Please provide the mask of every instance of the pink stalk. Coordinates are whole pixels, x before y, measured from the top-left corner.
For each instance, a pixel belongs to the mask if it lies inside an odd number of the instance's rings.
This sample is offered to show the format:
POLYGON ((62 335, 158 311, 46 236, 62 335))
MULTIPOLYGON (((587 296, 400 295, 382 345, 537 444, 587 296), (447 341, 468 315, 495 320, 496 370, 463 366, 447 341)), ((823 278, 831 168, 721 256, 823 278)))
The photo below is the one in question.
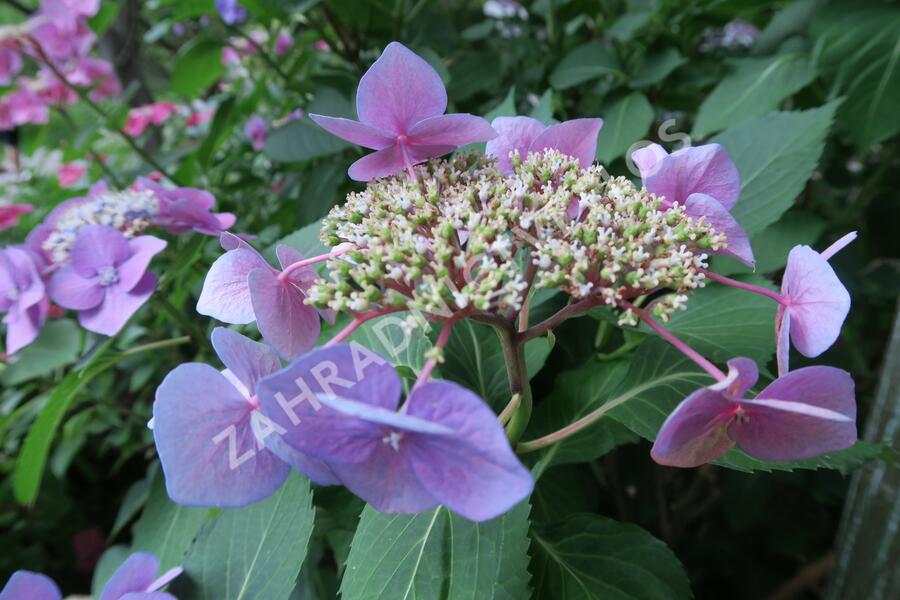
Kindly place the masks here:
POLYGON ((352 246, 348 244, 342 244, 335 248, 331 252, 321 255, 301 260, 293 263, 286 266, 278 276, 279 281, 283 282, 287 280, 292 272, 301 268, 327 260, 334 258, 346 253, 352 249, 352 246))
MULTIPOLYGON (((444 324, 434 345, 434 348, 442 349, 448 341, 453 326, 458 318, 450 317, 444 324)), ((416 381, 413 386, 414 389, 427 382, 433 370, 437 363, 436 359, 432 358, 427 360, 416 381)))
POLYGON ((638 308, 627 302, 623 302, 622 306, 630 309, 634 312, 652 329, 662 337, 718 381, 722 381, 726 379, 726 375, 708 360, 672 334, 653 319, 649 315, 645 310, 638 308))
POLYGON ((766 296, 783 305, 787 305, 787 300, 779 294, 771 290, 762 287, 732 279, 702 268, 701 272, 710 279, 736 288, 766 296))
POLYGON ((157 591, 164 587, 182 573, 184 570, 180 565, 169 570, 149 585, 145 592, 150 593, 157 591))
POLYGON ((841 250, 857 238, 857 231, 850 232, 836 241, 819 254, 825 259, 828 260, 835 254, 841 250))
POLYGON ((406 136, 400 136, 398 139, 398 143, 400 147, 401 153, 408 173, 411 179, 415 181, 417 178, 414 171, 413 166, 409 158, 406 147, 406 136))

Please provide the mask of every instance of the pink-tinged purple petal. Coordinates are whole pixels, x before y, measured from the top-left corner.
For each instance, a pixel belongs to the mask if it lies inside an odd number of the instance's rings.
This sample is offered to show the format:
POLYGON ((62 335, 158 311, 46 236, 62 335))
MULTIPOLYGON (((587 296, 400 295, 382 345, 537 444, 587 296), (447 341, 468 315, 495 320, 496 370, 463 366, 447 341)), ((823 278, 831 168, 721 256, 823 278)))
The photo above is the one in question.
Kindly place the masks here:
POLYGON ((416 123, 409 132, 409 142, 414 145, 421 146, 439 146, 448 145, 457 147, 472 143, 486 141, 496 137, 497 133, 484 118, 466 113, 454 113, 427 118, 416 123))
POLYGON ((47 290, 54 302, 64 308, 75 310, 84 310, 96 307, 103 301, 105 294, 105 288, 101 285, 98 276, 84 277, 79 274, 71 267, 63 267, 54 273, 48 283, 47 290))
POLYGON ((223 375, 208 365, 189 363, 180 366, 168 374, 158 389, 153 407, 154 437, 164 473, 169 496, 176 502, 189 505, 226 507, 241 506, 263 499, 277 490, 289 474, 290 467, 259 444, 250 423, 253 407, 223 375))
POLYGON ((131 592, 122 596, 117 600, 177 600, 177 598, 169 593, 161 592, 131 592))
POLYGON ((485 155, 497 157, 498 167, 505 173, 510 174, 513 170, 508 156, 513 150, 517 150, 521 159, 525 159, 532 143, 547 127, 538 120, 523 116, 516 117, 497 117, 491 123, 493 129, 497 132, 497 136, 486 143, 485 155))
POLYGON ((79 312, 79 322, 84 328, 97 333, 110 336, 115 335, 150 297, 156 288, 156 276, 148 271, 132 290, 127 291, 116 285, 108 286, 102 303, 96 307, 79 312))
POLYGON ((828 260, 838 252, 855 240, 858 235, 856 231, 853 231, 843 236, 820 253, 824 259, 828 260))
POLYGON ((14 572, 0 593, 0 600, 62 600, 62 595, 55 583, 48 577, 42 574, 20 570, 14 572))
POLYGON ((577 158, 582 169, 589 167, 595 159, 597 140, 604 119, 596 118, 582 118, 567 121, 551 126, 546 129, 533 140, 529 148, 530 152, 540 152, 546 149, 555 149, 566 155, 577 158))
POLYGON ((218 326, 212 333, 211 340, 214 350, 225 367, 244 385, 248 392, 252 393, 258 380, 277 371, 281 368, 281 363, 273 350, 264 344, 256 342, 232 330, 218 326))
POLYGON ((690 194, 701 193, 712 197, 729 210, 735 205, 740 193, 740 177, 736 167, 722 146, 717 143, 680 149, 660 161, 654 172, 643 177, 643 183, 647 190, 664 198, 669 203, 684 204, 690 194))
MULTIPOLYGON (((222 230, 230 229, 236 222, 236 216, 232 213, 224 212, 222 213, 214 213, 214 216, 218 222, 218 226, 217 231, 213 234, 208 235, 213 235, 218 233, 222 230)), ((206 232, 199 232, 202 233, 208 233, 206 232)))
POLYGON ((776 350, 776 358, 779 378, 789 372, 790 346, 790 311, 780 304, 777 310, 775 324, 776 350))
POLYGON ((72 245, 70 255, 71 266, 82 276, 87 277, 95 275, 99 270, 112 266, 117 266, 129 258, 131 253, 127 240, 122 233, 111 227, 102 225, 86 225, 81 228, 75 241, 72 245))
POLYGON ((13 354, 31 343, 37 338, 44 323, 49 309, 49 302, 46 298, 40 302, 24 310, 20 310, 7 314, 3 319, 7 329, 6 336, 6 353, 13 354))
POLYGON ((399 145, 394 145, 367 155, 354 162, 347 171, 352 180, 364 182, 372 179, 390 176, 401 172, 405 167, 403 156, 399 145))
POLYGON ((729 370, 725 380, 709 387, 714 390, 725 390, 732 398, 737 399, 743 398, 750 389, 757 383, 759 374, 757 364, 749 358, 742 357, 738 357, 728 361, 729 370))
POLYGON ((259 411, 254 411, 251 417, 251 426, 258 440, 262 441, 268 450, 277 456, 284 462, 302 473, 315 483, 319 485, 337 485, 341 483, 329 465, 323 461, 298 451, 293 448, 286 443, 273 425, 267 423, 267 418, 259 411))
POLYGON ((659 464, 678 467, 695 467, 713 461, 725 454, 735 444, 727 435, 726 429, 738 408, 738 404, 732 401, 726 391, 709 388, 703 388, 694 392, 678 405, 662 425, 651 450, 651 456, 659 464))
POLYGON ((388 361, 360 345, 353 343, 318 349, 294 360, 288 367, 259 381, 255 389, 263 414, 284 431, 282 435, 285 442, 297 451, 316 456, 326 454, 346 461, 363 460, 371 447, 369 432, 376 426, 346 416, 321 402, 322 396, 336 396, 392 411, 398 406, 402 389, 401 381, 388 361))
POLYGON ((726 236, 727 246, 715 252, 717 254, 731 256, 751 268, 755 268, 755 261, 749 239, 746 233, 740 225, 722 204, 712 197, 701 193, 694 193, 689 196, 685 203, 685 212, 694 219, 705 217, 706 221, 718 232, 726 236))
MULTIPOLYGON (((45 296, 45 287, 39 272, 39 258, 30 251, 22 248, 10 247, 0 251, 0 293, 4 302, 12 300, 8 296, 13 291, 18 298, 14 301, 21 311, 42 301, 45 296)), ((13 301, 6 305, 1 305, 0 310, 8 310, 13 301)))
POLYGON ((447 105, 447 93, 439 74, 423 59, 398 42, 390 42, 380 57, 361 78, 357 92, 356 105, 359 119, 363 123, 396 135, 406 135, 416 122, 445 113, 447 105))
POLYGON ((249 275, 248 280, 253 311, 256 318, 257 326, 265 341, 282 356, 289 360, 301 355, 311 349, 318 339, 320 331, 320 322, 318 314, 314 308, 305 303, 303 294, 291 282, 282 282, 270 267, 253 269, 249 275))
POLYGON ((790 253, 782 282, 782 295, 788 300, 788 309, 791 314, 790 335, 794 345, 804 356, 815 357, 829 348, 838 338, 843 323, 849 311, 851 302, 849 294, 825 258, 807 246, 795 246, 790 253))
POLYGON ((412 458, 413 469, 423 487, 443 505, 473 521, 484 521, 504 513, 530 495, 534 484, 531 474, 523 466, 510 447, 503 428, 492 411, 483 400, 468 390, 454 383, 439 381, 425 384, 412 392, 408 400, 407 414, 446 427, 451 434, 416 434, 410 437, 408 449, 412 458))
POLYGON ((656 168, 661 165, 662 160, 669 155, 664 148, 658 144, 651 144, 634 151, 631 156, 634 163, 638 168, 642 178, 645 178, 654 173, 656 168))
POLYGON ((751 456, 764 460, 798 460, 851 447, 857 439, 854 383, 847 372, 832 367, 816 366, 799 369, 778 378, 758 395, 757 400, 740 402, 744 413, 729 426, 729 434, 743 451, 751 456))
POLYGON ((234 234, 227 232, 221 232, 219 236, 220 242, 220 246, 226 251, 242 248, 253 250, 253 248, 242 238, 234 234))
POLYGON ((130 257, 121 264, 118 269, 119 285, 127 291, 132 289, 142 278, 154 256, 166 248, 167 242, 153 236, 146 235, 129 240, 128 244, 132 253, 130 257))
MULTIPOLYGON (((312 285, 320 276, 314 265, 293 270, 289 276, 289 280, 293 283, 305 294, 312 285)), ((305 258, 301 253, 292 247, 285 245, 279 245, 276 249, 276 255, 282 270, 288 267, 288 266, 305 258)), ((334 324, 337 312, 332 309, 317 309, 316 310, 320 317, 327 321, 330 324, 334 324)))
POLYGON ((124 595, 130 593, 144 593, 154 581, 159 567, 159 561, 152 553, 138 552, 129 556, 121 566, 117 569, 104 587, 98 600, 118 600, 124 595))
POLYGON ((309 114, 310 118, 329 133, 355 144, 375 150, 380 150, 388 147, 396 142, 397 135, 392 133, 383 131, 375 127, 349 119, 333 117, 315 114, 309 114))
POLYGON ((434 508, 439 503, 420 482, 414 471, 408 453, 397 451, 388 443, 378 440, 374 449, 365 461, 358 463, 342 463, 333 465, 333 469, 343 484, 352 492, 370 504, 378 511, 388 513, 416 513, 434 508))
POLYGON ((222 241, 230 245, 238 241, 243 245, 227 251, 213 263, 206 277, 197 305, 197 312, 230 324, 246 324, 255 320, 248 280, 249 273, 255 269, 269 269, 268 263, 255 251, 234 235, 226 238, 223 234, 222 241))

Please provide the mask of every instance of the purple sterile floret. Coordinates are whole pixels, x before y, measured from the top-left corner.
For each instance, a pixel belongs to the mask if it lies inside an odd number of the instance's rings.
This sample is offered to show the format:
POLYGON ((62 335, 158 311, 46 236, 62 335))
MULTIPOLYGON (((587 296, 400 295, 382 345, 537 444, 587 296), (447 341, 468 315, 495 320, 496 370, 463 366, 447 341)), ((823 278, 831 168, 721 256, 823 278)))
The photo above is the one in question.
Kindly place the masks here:
POLYGON ((6 353, 13 354, 36 339, 45 320, 49 307, 44 283, 39 272, 39 258, 25 248, 10 247, 0 250, 0 312, 6 313, 2 320, 6 327, 6 353))
POLYGON ((223 22, 229 25, 234 25, 243 23, 247 17, 247 10, 236 0, 215 0, 215 7, 223 22))
POLYGON ((233 226, 237 218, 231 213, 216 213, 210 212, 215 204, 215 198, 210 192, 195 188, 168 188, 147 178, 139 177, 133 186, 138 190, 147 190, 153 193, 159 204, 158 213, 153 219, 153 225, 161 227, 174 234, 183 234, 192 231, 207 235, 217 235, 233 226))
POLYGON ((586 168, 593 162, 596 152, 597 139, 604 119, 596 118, 585 118, 570 120, 551 126, 547 126, 535 119, 523 116, 515 117, 496 117, 491 124, 498 135, 487 143, 485 154, 497 157, 499 169, 508 174, 514 171, 509 156, 514 151, 518 151, 520 158, 524 160, 529 152, 539 152, 549 149, 554 149, 578 159, 580 167, 586 168))
POLYGON ((753 458, 777 461, 799 460, 850 447, 857 439, 854 382, 847 372, 832 367, 818 366, 803 368, 780 377, 764 389, 752 400, 745 400, 744 395, 757 382, 758 372, 755 363, 744 357, 729 361, 729 373, 725 380, 696 391, 685 399, 668 417, 659 432, 650 454, 657 463, 671 466, 692 467, 716 460, 735 445, 753 458))
POLYGON ((173 595, 157 591, 183 572, 182 567, 176 567, 163 574, 158 580, 156 575, 159 568, 159 560, 152 554, 144 552, 138 552, 130 555, 114 573, 104 587, 98 600, 176 600, 173 595))
POLYGON ((89 225, 81 228, 71 250, 70 264, 57 270, 49 281, 48 288, 51 299, 62 307, 78 311, 80 324, 88 330, 107 335, 115 335, 128 320, 149 298, 155 289, 156 279, 147 269, 152 258, 166 247, 166 241, 150 236, 141 236, 129 240, 121 233, 111 227, 99 225, 89 225))
POLYGON ((791 250, 782 280, 781 291, 783 299, 776 316, 777 353, 779 374, 787 373, 789 367, 789 340, 806 357, 816 357, 832 346, 838 337, 851 305, 850 295, 828 262, 828 258, 857 237, 854 232, 844 237, 821 254, 806 245, 798 245, 791 250))
POLYGON ((433 382, 416 387, 404 407, 398 413, 401 391, 400 379, 386 360, 357 344, 321 348, 298 359, 282 371, 261 380, 256 388, 263 413, 283 430, 282 441, 298 451, 315 456, 326 462, 345 486, 381 512, 415 513, 441 504, 471 520, 483 521, 504 513, 531 493, 534 481, 515 456, 493 411, 472 392, 450 382, 433 382))
POLYGON ((377 151, 356 161, 349 169, 350 178, 360 181, 392 175, 434 157, 449 153, 461 146, 491 139, 497 134, 483 118, 469 114, 444 114, 447 107, 447 93, 438 73, 423 59, 398 42, 391 42, 384 50, 381 56, 362 77, 357 90, 356 105, 359 122, 349 119, 310 114, 310 118, 329 132, 348 141, 377 151))
POLYGON ((62 595, 59 589, 51 579, 43 574, 21 570, 14 572, 0 593, 0 600, 62 600, 62 595))
POLYGON ((327 467, 319 461, 300 454, 267 449, 272 426, 258 411, 259 402, 252 392, 258 380, 279 370, 281 365, 275 352, 268 347, 225 328, 216 328, 212 336, 212 343, 226 370, 221 372, 205 364, 191 363, 181 365, 172 371, 158 388, 153 408, 153 433, 170 497, 178 503, 199 506, 241 506, 265 498, 281 486, 293 466, 319 483, 335 483, 334 479, 327 467))
MULTIPOLYGON (((251 246, 236 236, 224 232, 219 240, 226 252, 213 263, 206 277, 197 306, 198 313, 232 324, 244 324, 256 321, 258 328, 267 342, 285 358, 293 358, 312 348, 320 335, 319 311, 305 303, 305 293, 317 276, 313 265, 291 270, 287 277, 282 276, 282 272, 274 268, 251 246)), ((276 253, 282 270, 303 258, 300 253, 286 246, 278 246, 276 253)), ((331 313, 324 315, 333 320, 331 313)))
POLYGON ((726 236, 728 247, 718 250, 718 254, 732 256, 748 266, 753 267, 755 262, 747 234, 730 213, 740 196, 740 176, 737 168, 721 145, 715 144, 683 148, 669 154, 659 145, 653 144, 632 152, 632 159, 640 171, 644 187, 659 198, 663 209, 668 209, 676 203, 684 207, 687 214, 696 219, 703 217, 719 232, 726 236))

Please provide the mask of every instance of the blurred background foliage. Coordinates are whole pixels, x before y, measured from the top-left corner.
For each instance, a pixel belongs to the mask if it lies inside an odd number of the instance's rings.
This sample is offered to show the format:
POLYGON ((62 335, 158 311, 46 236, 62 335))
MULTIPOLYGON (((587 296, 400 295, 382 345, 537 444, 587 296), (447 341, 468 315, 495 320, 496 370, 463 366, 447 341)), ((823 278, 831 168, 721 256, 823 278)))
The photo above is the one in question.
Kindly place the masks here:
MULTIPOLYGON (((832 261, 855 301, 841 340, 819 361, 848 369, 856 378, 862 423, 869 413, 898 296, 900 152, 900 6, 888 2, 692 0, 539 0, 528 2, 445 0, 244 0, 251 16, 244 25, 226 26, 216 15, 212 0, 107 1, 90 24, 101 37, 100 54, 113 61, 125 88, 122 99, 104 103, 102 116, 79 103, 44 126, 18 130, 19 169, 13 169, 10 149, 0 179, 0 199, 38 206, 17 228, 1 232, 3 243, 16 243, 55 205, 103 177, 123 186, 151 169, 113 133, 125 123, 129 107, 165 100, 183 107, 171 120, 137 139, 179 183, 212 190, 220 209, 238 214, 237 231, 255 234, 261 248, 293 233, 296 244, 310 240, 314 223, 356 186, 345 173, 361 151, 326 134, 305 117, 281 123, 293 110, 351 117, 357 79, 390 40, 400 40, 433 64, 447 85, 451 110, 491 116, 529 114, 545 122, 588 116, 605 118, 596 156, 614 174, 630 175, 626 154, 638 143, 698 144, 713 138, 738 155, 755 138, 747 156, 736 156, 746 188, 735 214, 752 236, 760 265, 756 277, 778 275, 790 247, 800 242, 822 248, 847 231, 859 230, 860 238, 832 261), (61 188, 55 174, 60 163, 88 160, 82 188, 61 188), (265 146, 257 152, 242 130, 254 114, 269 124, 265 146), (294 45, 276 58, 270 44, 279 30, 289 32, 294 45), (236 64, 221 60, 226 47, 244 52, 236 64), (188 125, 193 114, 212 115, 205 122, 188 125)), ((203 337, 157 352, 123 353, 139 344, 194 333, 150 306, 110 343, 84 333, 69 318, 55 320, 17 362, 0 366, 0 527, 6 551, 0 559, 0 581, 21 566, 51 574, 66 589, 87 589, 99 554, 116 544, 153 547, 154 527, 170 527, 191 538, 207 516, 140 513, 148 498, 161 495, 147 422, 156 384, 177 364, 191 360, 216 362, 203 337), (27 447, 26 437, 50 404, 58 414, 27 447)), ((532 522, 537 529, 569 513, 593 512, 640 525, 667 543, 684 564, 697 598, 817 597, 825 582, 850 476, 837 471, 806 470, 750 474, 714 466, 682 471, 658 467, 648 458, 649 445, 620 426, 609 428, 545 473, 532 500, 532 522)), ((535 360, 545 367, 533 378, 538 415, 551 411, 542 400, 577 398, 584 379, 613 380, 623 368, 611 353, 641 345, 643 334, 611 330, 599 315, 567 323, 535 360)), ((337 489, 315 494, 320 511, 309 561, 319 561, 294 594, 304 597, 332 597, 360 508, 337 489)), ((219 252, 215 239, 192 236, 176 239, 161 261, 164 291, 172 305, 204 333, 214 325, 193 312, 206 269, 219 252)), ((701 326, 686 319, 680 333, 713 348, 721 336, 751 336, 765 325, 735 322, 720 307, 731 299, 713 298, 701 326)), ((37 1, 0 2, 0 22, 22 21, 37 1)), ((465 380, 466 364, 450 364, 444 370, 465 380)), ((741 266, 720 261, 719 270, 742 274, 741 266)), ((475 331, 469 344, 491 345, 475 331)), ((460 356, 467 356, 465 340, 456 338, 460 356)), ((557 417, 547 413, 534 430, 557 417)), ((766 308, 758 321, 772 325, 766 308)))

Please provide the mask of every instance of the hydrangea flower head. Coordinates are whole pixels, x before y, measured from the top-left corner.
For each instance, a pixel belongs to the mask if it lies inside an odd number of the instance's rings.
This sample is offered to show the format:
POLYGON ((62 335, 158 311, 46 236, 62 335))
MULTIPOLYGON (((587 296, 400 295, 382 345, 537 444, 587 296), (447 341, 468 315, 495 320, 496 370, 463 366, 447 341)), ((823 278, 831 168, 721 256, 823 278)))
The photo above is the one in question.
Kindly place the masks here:
POLYGON ((294 361, 289 367, 258 382, 257 390, 263 413, 283 430, 282 441, 303 454, 315 456, 327 463, 341 482, 379 511, 409 513, 426 510, 441 504, 471 520, 483 521, 504 513, 531 493, 534 480, 511 450, 503 429, 492 410, 472 392, 450 382, 430 382, 414 389, 403 408, 398 412, 402 387, 399 378, 386 360, 356 345, 339 345, 312 352, 294 361))
POLYGON ((692 393, 670 414, 659 431, 651 453, 656 462, 669 466, 688 467, 698 466, 719 458, 735 445, 750 456, 763 460, 781 461, 798 460, 850 447, 857 439, 854 385, 849 373, 832 367, 816 366, 800 369, 781 376, 764 389, 752 400, 745 400, 744 395, 758 380, 758 371, 754 362, 744 357, 729 361, 729 373, 725 380, 692 393))
POLYGON ((327 466, 268 439, 268 424, 258 411, 259 403, 254 391, 257 381, 281 369, 277 354, 267 346, 250 340, 231 330, 217 327, 212 334, 212 344, 227 369, 221 372, 205 364, 191 363, 181 365, 171 372, 158 388, 153 408, 153 432, 170 497, 178 503, 199 506, 240 506, 265 498, 280 487, 294 466, 318 483, 327 484, 335 481, 327 466), (264 443, 272 444, 268 450, 264 443))
POLYGON ((645 188, 659 198, 664 208, 668 208, 678 203, 692 217, 698 219, 702 217, 727 238, 727 244, 716 253, 734 257, 751 268, 755 263, 748 236, 730 213, 740 194, 740 178, 737 168, 721 145, 715 144, 684 148, 669 155, 660 145, 654 144, 635 151, 632 157, 641 174, 645 188))
POLYGON ((47 287, 51 298, 62 307, 78 311, 80 323, 85 329, 107 335, 115 335, 128 320, 149 298, 155 289, 156 277, 147 270, 152 257, 164 249, 167 242, 152 236, 140 236, 130 240, 113 228, 100 225, 89 225, 81 229, 71 249, 69 264, 55 271, 47 287))
POLYGON ((498 135, 487 143, 486 154, 497 157, 499 169, 508 174, 514 172, 510 154, 516 150, 520 160, 525 158, 529 152, 541 152, 547 149, 555 149, 566 155, 578 159, 581 166, 586 168, 593 162, 596 152, 597 138, 603 123, 603 119, 576 119, 550 126, 546 126, 538 120, 523 116, 515 117, 496 117, 491 124, 498 135))
POLYGON ((834 344, 838 337, 851 305, 850 295, 828 262, 829 258, 856 238, 856 232, 852 232, 839 240, 820 254, 808 246, 798 245, 791 250, 781 284, 781 293, 783 300, 776 315, 777 355, 780 375, 789 370, 789 339, 800 353, 809 358, 817 357, 834 344))
POLYGON ((46 124, 49 119, 49 108, 46 101, 33 91, 27 88, 19 88, 0 99, 0 130, 6 130, 13 129, 19 126, 29 124, 46 124))
POLYGON ((365 181, 398 173, 430 158, 447 154, 460 146, 493 138, 497 134, 483 118, 467 114, 444 114, 447 107, 447 93, 438 73, 423 59, 398 42, 392 42, 362 78, 357 91, 356 104, 359 121, 311 114, 311 118, 329 132, 348 141, 377 151, 351 164, 349 174, 354 180, 365 181))
POLYGON ((251 143, 254 150, 261 151, 265 146, 268 133, 268 127, 265 121, 257 115, 253 115, 248 121, 244 128, 245 135, 251 143))
POLYGON ((0 250, 0 312, 4 312, 3 322, 6 326, 6 353, 13 354, 33 341, 37 336, 46 318, 49 306, 43 280, 40 275, 36 258, 27 249, 12 247, 0 250))
POLYGON ((11 49, 0 49, 0 86, 6 86, 10 84, 21 69, 23 64, 20 53, 11 49))
POLYGON ((215 0, 215 7, 223 22, 229 25, 235 25, 243 23, 247 17, 247 10, 242 6, 238 0, 215 0))

